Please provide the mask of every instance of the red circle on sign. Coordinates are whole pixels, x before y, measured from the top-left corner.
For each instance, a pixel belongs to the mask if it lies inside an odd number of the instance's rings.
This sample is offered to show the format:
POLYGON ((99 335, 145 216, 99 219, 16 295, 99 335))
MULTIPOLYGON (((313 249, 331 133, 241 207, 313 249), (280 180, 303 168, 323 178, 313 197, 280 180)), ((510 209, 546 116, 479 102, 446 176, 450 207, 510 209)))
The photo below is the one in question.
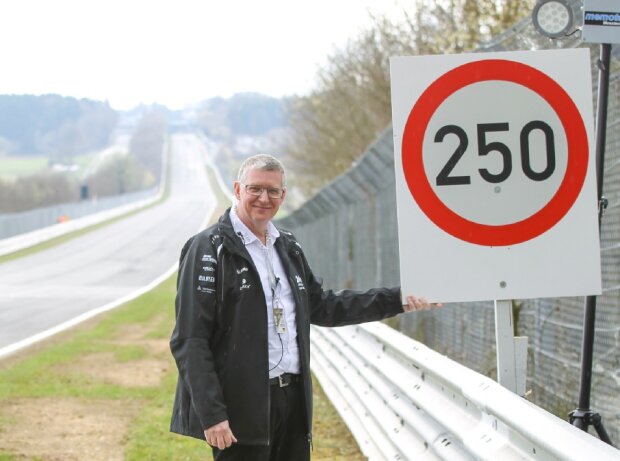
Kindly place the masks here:
POLYGON ((566 91, 546 74, 528 65, 508 60, 484 60, 465 64, 455 68, 435 80, 418 99, 410 113, 404 129, 402 147, 402 160, 404 173, 408 187, 415 201, 431 221, 452 236, 471 243, 488 246, 507 246, 531 240, 547 231, 563 218, 573 205, 579 195, 585 179, 588 165, 588 143, 586 130, 580 112, 566 91), (442 202, 432 188, 425 173, 423 158, 423 142, 427 127, 435 111, 449 96, 468 85, 489 80, 513 82, 534 91, 548 103, 558 116, 566 134, 568 150, 567 166, 564 177, 557 191, 547 204, 534 214, 520 221, 504 225, 490 225, 473 222, 452 211, 442 202))

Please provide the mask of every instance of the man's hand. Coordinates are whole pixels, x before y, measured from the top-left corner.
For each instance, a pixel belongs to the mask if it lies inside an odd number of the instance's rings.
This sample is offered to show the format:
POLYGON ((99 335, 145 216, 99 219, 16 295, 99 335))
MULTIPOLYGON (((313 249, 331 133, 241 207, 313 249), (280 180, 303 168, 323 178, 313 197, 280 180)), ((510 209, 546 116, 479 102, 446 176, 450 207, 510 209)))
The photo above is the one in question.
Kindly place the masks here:
POLYGON ((424 298, 418 298, 414 296, 407 296, 406 299, 407 304, 404 305, 403 308, 405 312, 412 312, 422 310, 429 310, 436 307, 440 307, 443 305, 440 303, 430 303, 424 298))
POLYGON ((229 447, 237 441, 230 428, 228 420, 225 420, 204 430, 205 437, 208 444, 222 450, 229 447))

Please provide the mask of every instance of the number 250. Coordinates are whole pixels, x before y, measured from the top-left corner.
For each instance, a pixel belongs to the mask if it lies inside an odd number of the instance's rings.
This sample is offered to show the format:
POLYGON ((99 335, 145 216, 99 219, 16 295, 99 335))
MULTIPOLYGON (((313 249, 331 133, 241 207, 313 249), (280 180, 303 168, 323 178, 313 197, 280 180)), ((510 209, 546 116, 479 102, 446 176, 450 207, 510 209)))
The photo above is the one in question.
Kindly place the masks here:
MULTIPOLYGON (((524 126, 520 134, 520 149, 522 170, 527 177, 535 181, 544 181, 552 175, 555 169, 555 150, 553 130, 548 124, 542 121, 531 121, 524 126), (540 172, 534 171, 531 166, 529 137, 533 130, 540 130, 544 134, 546 147, 546 167, 540 172)), ((501 183, 509 177, 512 171, 512 153, 506 144, 499 142, 487 142, 486 133, 491 132, 509 131, 509 123, 489 123, 477 125, 478 151, 478 156, 485 156, 492 152, 496 152, 501 155, 503 166, 499 173, 493 173, 484 168, 477 169, 483 179, 491 183, 501 183)), ((446 135, 453 134, 459 138, 459 145, 436 177, 436 185, 440 186, 449 185, 462 185, 471 183, 470 176, 451 175, 452 171, 465 153, 469 143, 467 135, 463 129, 456 125, 446 125, 439 129, 434 138, 435 143, 443 142, 446 135)))

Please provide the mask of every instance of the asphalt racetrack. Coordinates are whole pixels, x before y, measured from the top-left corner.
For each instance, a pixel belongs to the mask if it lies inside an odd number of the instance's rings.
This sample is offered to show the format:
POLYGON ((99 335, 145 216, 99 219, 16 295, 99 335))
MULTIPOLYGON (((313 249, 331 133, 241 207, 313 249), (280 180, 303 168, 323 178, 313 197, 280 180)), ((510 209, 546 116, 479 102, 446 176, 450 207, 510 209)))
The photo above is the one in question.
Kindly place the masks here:
POLYGON ((189 237, 199 231, 214 209, 216 199, 208 183, 203 156, 207 154, 205 145, 195 136, 188 134, 176 134, 171 139, 170 197, 162 203, 44 251, 0 264, 0 357, 15 348, 20 348, 76 321, 131 297, 171 272, 177 263, 181 247, 189 237))

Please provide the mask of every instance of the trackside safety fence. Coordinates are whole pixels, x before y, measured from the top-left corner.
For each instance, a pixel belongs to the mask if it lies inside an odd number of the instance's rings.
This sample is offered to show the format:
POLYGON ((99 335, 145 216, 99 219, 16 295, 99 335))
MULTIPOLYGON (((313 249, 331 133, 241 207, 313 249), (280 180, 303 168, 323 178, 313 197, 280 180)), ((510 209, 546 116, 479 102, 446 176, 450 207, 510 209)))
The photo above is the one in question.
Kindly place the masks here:
MULTIPOLYGON (((303 245, 315 272, 324 278, 326 287, 364 289, 376 286, 399 285, 399 256, 398 245, 392 131, 388 127, 349 170, 279 223, 294 232, 303 245)), ((542 420, 550 424, 540 432, 548 436, 563 427, 569 413, 578 407, 581 348, 583 327, 584 299, 576 297, 523 300, 513 300, 516 335, 529 337, 526 398, 546 412, 529 412, 534 420, 514 422, 515 432, 525 438, 542 420), (546 411, 557 417, 551 420, 546 411)), ((620 444, 620 86, 619 50, 615 45, 612 49, 604 182, 604 194, 609 204, 603 216, 601 232, 601 251, 603 294, 597 298, 597 312, 592 375, 591 408, 601 415, 605 428, 616 445, 620 444)), ((496 377, 495 331, 493 301, 473 303, 451 303, 438 310, 400 317, 397 327, 404 333, 451 359, 456 370, 461 365, 492 379, 496 377)), ((585 46, 575 33, 570 39, 554 41, 537 34, 528 18, 493 41, 480 47, 478 51, 528 50, 585 46)), ((591 46, 594 105, 596 100, 599 50, 597 46, 591 46)), ((445 411, 439 423, 449 425, 455 411, 465 403, 456 393, 450 411, 445 411)), ((409 367, 429 377, 428 362, 417 364, 409 363, 409 367)), ((486 402, 482 400, 468 403, 484 414, 486 402)), ((549 458, 538 458, 526 449, 527 456, 537 459, 555 459, 551 449, 549 458)), ((564 458, 558 454, 559 459, 597 459, 596 456, 564 458)), ((579 2, 573 1, 576 17, 580 17, 579 2)), ((460 437, 446 429, 446 433, 457 443, 460 437)), ((454 372, 452 379, 461 379, 461 373, 454 372)), ((443 386, 457 386, 457 380, 443 386)), ((377 406, 369 414, 378 414, 377 406)), ((314 329, 315 342, 320 337, 314 329)), ((539 444, 533 439, 526 444, 539 444)), ((412 261, 423 265, 425 261, 412 261)))

